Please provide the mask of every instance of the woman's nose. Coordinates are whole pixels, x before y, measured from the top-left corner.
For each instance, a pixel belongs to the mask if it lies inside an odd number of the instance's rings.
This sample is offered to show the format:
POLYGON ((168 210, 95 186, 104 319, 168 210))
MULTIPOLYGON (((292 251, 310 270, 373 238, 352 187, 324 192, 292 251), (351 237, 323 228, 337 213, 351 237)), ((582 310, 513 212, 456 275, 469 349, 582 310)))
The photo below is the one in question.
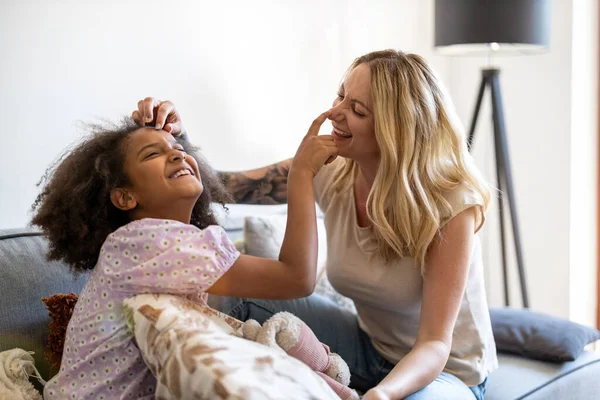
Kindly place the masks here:
POLYGON ((341 121, 344 117, 344 107, 343 102, 337 101, 335 101, 331 109, 331 113, 330 114, 329 119, 336 122, 341 121))

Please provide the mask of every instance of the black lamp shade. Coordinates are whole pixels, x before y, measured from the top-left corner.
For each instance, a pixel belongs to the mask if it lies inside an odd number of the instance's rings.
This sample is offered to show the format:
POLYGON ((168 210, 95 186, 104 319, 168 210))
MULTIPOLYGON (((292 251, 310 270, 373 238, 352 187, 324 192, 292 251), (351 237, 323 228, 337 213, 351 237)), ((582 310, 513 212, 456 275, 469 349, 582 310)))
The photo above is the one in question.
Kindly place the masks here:
POLYGON ((466 55, 489 54, 491 49, 496 53, 503 53, 534 54, 544 52, 548 49, 550 37, 551 0, 435 0, 435 47, 440 53, 451 55, 466 55))

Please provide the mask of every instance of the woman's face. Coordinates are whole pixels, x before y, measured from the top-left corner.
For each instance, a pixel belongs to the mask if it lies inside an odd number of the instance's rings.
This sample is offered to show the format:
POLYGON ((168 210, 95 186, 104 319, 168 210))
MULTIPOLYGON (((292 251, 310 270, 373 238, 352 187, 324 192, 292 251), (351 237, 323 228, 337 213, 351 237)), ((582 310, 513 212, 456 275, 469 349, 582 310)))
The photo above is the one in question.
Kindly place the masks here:
POLYGON ((371 96, 371 75, 369 67, 365 64, 361 64, 353 69, 341 86, 337 97, 334 101, 330 119, 332 120, 333 130, 332 135, 338 148, 340 156, 352 159, 358 162, 364 161, 369 162, 378 159, 380 154, 375 135, 371 96))
POLYGON ((172 135, 162 130, 157 130, 153 128, 141 128, 132 134, 124 144, 125 148, 125 172, 129 179, 131 187, 127 189, 135 198, 137 212, 142 211, 145 217, 164 218, 168 217, 168 210, 179 207, 192 208, 202 193, 203 187, 196 160, 191 156, 185 153, 181 144, 177 143, 172 135))

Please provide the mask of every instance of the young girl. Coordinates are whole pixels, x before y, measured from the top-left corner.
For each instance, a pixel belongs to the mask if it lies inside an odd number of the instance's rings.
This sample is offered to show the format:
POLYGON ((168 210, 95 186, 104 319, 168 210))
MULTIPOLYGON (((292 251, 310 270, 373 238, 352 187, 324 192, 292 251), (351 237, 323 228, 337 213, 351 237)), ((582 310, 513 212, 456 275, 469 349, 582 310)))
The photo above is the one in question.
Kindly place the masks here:
POLYGON ((42 228, 49 241, 49 259, 66 261, 76 271, 92 270, 89 280, 82 291, 68 327, 60 371, 44 388, 44 399, 65 399, 154 398, 155 379, 144 363, 132 336, 127 330, 122 308, 122 299, 141 293, 171 293, 201 302, 205 292, 231 296, 285 299, 308 296, 314 288, 317 256, 317 234, 312 179, 321 166, 338 151, 331 137, 317 136, 319 128, 329 114, 323 113, 314 122, 299 148, 289 174, 288 225, 279 260, 263 259, 240 254, 216 222, 210 208, 211 202, 226 203, 228 195, 215 174, 183 138, 176 139, 166 131, 138 126, 130 119, 111 127, 94 127, 94 132, 47 173, 45 186, 34 204, 33 224, 42 228))

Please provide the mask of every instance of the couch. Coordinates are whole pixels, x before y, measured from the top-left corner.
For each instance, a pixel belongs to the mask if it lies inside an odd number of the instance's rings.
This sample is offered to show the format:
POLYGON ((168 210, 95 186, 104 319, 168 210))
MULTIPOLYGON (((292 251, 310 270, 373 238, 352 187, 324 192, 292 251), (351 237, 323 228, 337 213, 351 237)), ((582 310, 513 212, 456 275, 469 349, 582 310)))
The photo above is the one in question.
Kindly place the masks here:
MULTIPOLYGON (((45 358, 49 319, 47 310, 40 299, 58 293, 80 292, 86 281, 88 274, 73 275, 64 263, 56 262, 48 262, 45 258, 47 243, 42 234, 31 228, 0 230, 0 306, 0 352, 18 347, 35 353, 34 357, 37 367, 43 378, 48 379, 57 372, 52 370, 45 358)), ((486 400, 509 400, 522 399, 531 400, 596 399, 600 398, 600 355, 586 350, 575 361, 560 363, 543 362, 508 354, 499 353, 500 368, 489 377, 486 400)), ((223 224, 232 238, 237 241, 243 238, 243 217, 230 218, 223 224)), ((251 214, 256 215, 254 208, 251 214)))

